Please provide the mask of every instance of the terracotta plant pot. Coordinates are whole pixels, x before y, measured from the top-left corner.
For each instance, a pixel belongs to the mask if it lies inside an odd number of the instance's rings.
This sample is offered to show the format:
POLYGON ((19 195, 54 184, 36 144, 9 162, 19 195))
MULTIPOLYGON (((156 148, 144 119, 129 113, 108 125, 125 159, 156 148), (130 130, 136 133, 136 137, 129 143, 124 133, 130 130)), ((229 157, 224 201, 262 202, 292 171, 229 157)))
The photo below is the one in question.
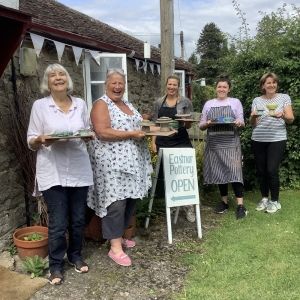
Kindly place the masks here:
POLYGON ((26 227, 18 229, 14 232, 13 237, 14 243, 17 248, 18 254, 21 259, 23 259, 27 257, 31 257, 35 255, 37 255, 43 258, 45 258, 48 254, 48 229, 47 227, 39 226, 29 226, 31 227, 26 227), (33 233, 37 233, 42 235, 44 237, 40 240, 37 240, 27 241, 23 238, 33 233))

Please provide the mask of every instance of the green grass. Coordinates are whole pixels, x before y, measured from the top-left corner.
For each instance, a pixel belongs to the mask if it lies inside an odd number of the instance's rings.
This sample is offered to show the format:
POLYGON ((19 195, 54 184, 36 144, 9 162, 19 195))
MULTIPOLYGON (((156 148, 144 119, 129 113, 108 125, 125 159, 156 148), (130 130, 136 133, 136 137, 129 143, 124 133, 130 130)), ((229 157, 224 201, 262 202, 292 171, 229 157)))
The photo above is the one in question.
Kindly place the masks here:
POLYGON ((299 282, 300 274, 300 191, 281 191, 282 210, 272 215, 255 211, 255 207, 260 195, 253 193, 248 193, 245 198, 245 203, 249 213, 246 218, 238 221, 235 218, 233 208, 225 216, 216 216, 222 218, 221 225, 212 230, 203 238, 203 242, 198 244, 201 251, 196 251, 192 254, 186 254, 183 258, 184 262, 190 266, 191 270, 186 279, 183 292, 175 298, 180 300, 187 299, 244 299, 300 299, 300 286, 299 282))

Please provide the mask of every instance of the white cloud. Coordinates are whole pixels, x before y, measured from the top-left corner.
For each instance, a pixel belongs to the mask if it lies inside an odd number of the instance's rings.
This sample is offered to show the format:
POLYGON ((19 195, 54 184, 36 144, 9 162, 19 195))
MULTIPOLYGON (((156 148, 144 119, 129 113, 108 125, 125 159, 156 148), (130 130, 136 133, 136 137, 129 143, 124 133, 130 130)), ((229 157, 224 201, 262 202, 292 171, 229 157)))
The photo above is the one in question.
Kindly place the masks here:
MULTIPOLYGON (((153 45, 158 46, 160 38, 160 0, 88 0, 84 1, 78 0, 60 0, 58 1, 72 8, 88 15, 134 36, 144 41, 148 41, 153 45)), ((198 38, 205 24, 213 22, 220 28, 220 30, 233 36, 239 34, 239 28, 242 24, 233 5, 231 0, 173 0, 174 6, 174 29, 175 55, 179 56, 180 51, 179 34, 181 30, 184 32, 185 48, 185 58, 188 58, 195 49, 198 38)), ((261 17, 260 11, 268 13, 275 11, 285 3, 290 4, 295 4, 300 0, 250 0, 237 0, 240 8, 245 15, 251 35, 255 34, 256 27, 261 17)))

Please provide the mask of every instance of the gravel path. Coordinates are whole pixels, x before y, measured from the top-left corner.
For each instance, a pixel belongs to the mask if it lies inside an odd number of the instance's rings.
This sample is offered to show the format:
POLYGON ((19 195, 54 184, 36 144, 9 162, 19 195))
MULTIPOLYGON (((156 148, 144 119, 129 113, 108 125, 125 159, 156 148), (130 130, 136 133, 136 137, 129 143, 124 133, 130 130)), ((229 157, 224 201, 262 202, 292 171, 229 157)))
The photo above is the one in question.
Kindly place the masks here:
MULTIPOLYGON (((192 243, 201 243, 204 241, 197 239, 196 223, 190 223, 186 221, 183 215, 180 215, 177 223, 173 228, 173 244, 169 245, 167 241, 167 232, 165 216, 157 217, 155 221, 152 220, 149 230, 139 229, 136 238, 137 246, 127 252, 133 260, 133 265, 130 267, 120 267, 110 260, 107 255, 108 247, 106 244, 100 245, 91 241, 86 242, 84 249, 84 256, 90 267, 90 271, 85 274, 78 274, 69 266, 65 266, 65 283, 59 286, 52 286, 49 284, 37 292, 30 300, 49 300, 57 299, 61 300, 74 299, 78 300, 85 299, 117 300, 122 299, 138 300, 163 299, 171 299, 172 295, 181 291, 183 287, 185 277, 189 270, 179 259, 185 253, 190 251, 188 245, 192 243), (182 242, 188 242, 183 245, 182 242)), ((201 208, 202 228, 204 238, 207 231, 218 223, 218 220, 213 213, 211 208, 205 206, 201 208)))

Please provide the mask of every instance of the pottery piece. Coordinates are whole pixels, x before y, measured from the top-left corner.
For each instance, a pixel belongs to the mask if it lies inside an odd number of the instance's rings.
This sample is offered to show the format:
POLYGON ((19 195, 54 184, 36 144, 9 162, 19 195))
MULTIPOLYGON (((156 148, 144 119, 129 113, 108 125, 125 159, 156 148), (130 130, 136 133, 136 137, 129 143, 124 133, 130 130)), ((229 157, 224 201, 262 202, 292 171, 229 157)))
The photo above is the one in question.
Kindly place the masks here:
POLYGON ((278 106, 278 104, 274 103, 269 103, 271 104, 267 104, 266 106, 269 111, 269 113, 272 117, 275 113, 275 111, 278 106))

